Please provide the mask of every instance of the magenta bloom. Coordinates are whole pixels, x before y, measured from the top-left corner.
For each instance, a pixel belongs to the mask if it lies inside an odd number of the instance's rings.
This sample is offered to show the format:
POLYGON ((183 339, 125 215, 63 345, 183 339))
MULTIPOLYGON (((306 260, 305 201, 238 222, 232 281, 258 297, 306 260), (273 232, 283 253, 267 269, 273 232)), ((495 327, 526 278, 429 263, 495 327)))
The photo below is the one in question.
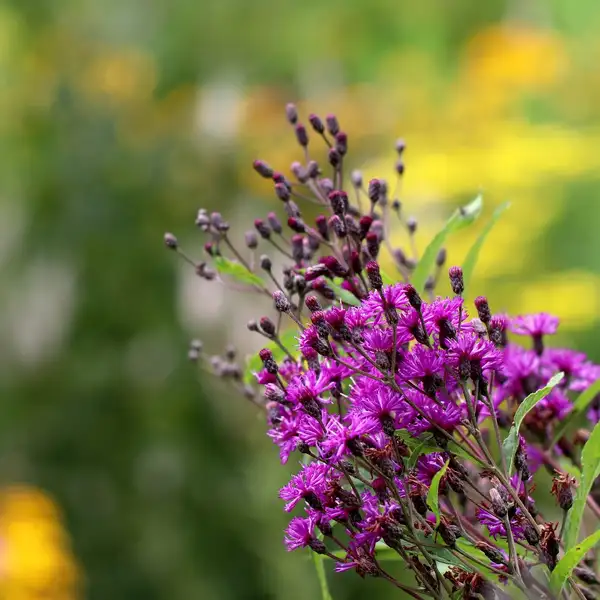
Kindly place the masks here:
POLYGON ((551 335, 556 333, 560 319, 544 312, 535 314, 515 317, 510 324, 510 328, 512 332, 518 335, 528 335, 536 337, 546 335, 551 335))
POLYGON ((310 518, 294 517, 285 532, 285 544, 289 552, 300 548, 308 547, 315 538, 314 533, 315 524, 314 519, 310 518))
POLYGON ((310 507, 316 508, 323 498, 326 489, 328 472, 330 471, 330 467, 320 462, 314 462, 303 466, 301 471, 292 477, 289 483, 284 486, 280 491, 279 497, 286 501, 285 511, 289 512, 302 500, 306 500, 310 507))
POLYGON ((405 284, 395 284, 383 288, 383 295, 385 299, 386 306, 385 307, 379 292, 374 291, 370 293, 368 298, 363 303, 361 309, 364 316, 369 319, 373 319, 375 324, 385 320, 384 316, 386 307, 393 307, 399 312, 409 306, 408 301, 404 292, 405 284))

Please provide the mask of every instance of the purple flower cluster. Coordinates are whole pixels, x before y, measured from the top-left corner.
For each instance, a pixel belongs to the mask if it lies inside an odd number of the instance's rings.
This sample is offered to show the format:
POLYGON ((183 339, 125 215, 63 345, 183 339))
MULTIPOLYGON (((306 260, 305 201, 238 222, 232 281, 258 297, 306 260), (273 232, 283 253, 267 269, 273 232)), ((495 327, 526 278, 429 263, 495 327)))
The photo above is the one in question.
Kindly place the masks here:
MULTIPOLYGON (((210 360, 211 369, 231 382, 267 414, 268 435, 278 447, 282 464, 293 455, 301 461, 300 469, 279 492, 287 513, 294 513, 284 536, 287 550, 308 548, 335 561, 335 570, 383 577, 415 598, 453 596, 459 590, 463 598, 489 597, 498 584, 511 583, 530 596, 546 589, 530 569, 541 562, 551 570, 556 566, 560 548, 556 524, 543 518, 535 502, 533 474, 542 466, 554 473, 563 458, 578 463, 576 445, 556 430, 572 409, 574 397, 600 378, 600 368, 579 352, 547 346, 548 337, 556 333, 559 319, 546 313, 514 317, 493 313, 485 296, 475 298, 473 318, 463 300, 465 284, 460 266, 448 269, 452 297, 434 296, 446 257, 442 248, 422 292, 409 283, 418 260, 413 242, 416 220, 400 218, 411 241, 414 259, 399 248, 391 248, 386 237, 391 211, 401 212, 401 201, 391 198, 386 180, 373 179, 364 186, 360 172, 351 173, 352 195, 343 189, 348 138, 333 115, 308 117, 314 133, 325 141, 332 178, 323 177, 321 167, 309 154, 309 135, 292 104, 285 113, 303 150, 305 162, 292 164, 293 182, 261 160, 254 161, 254 169, 271 184, 286 213, 289 238, 275 212, 256 220, 244 238, 252 259, 247 262, 228 237, 229 224, 218 214, 200 210, 195 223, 209 238, 204 247, 216 269, 205 262, 195 264, 196 273, 207 281, 232 275, 258 293, 272 297, 278 315, 277 324, 266 316, 247 325, 270 342, 259 354, 261 367, 252 370, 263 397, 244 379, 232 349, 210 360), (564 377, 525 415, 516 446, 508 457, 501 444, 525 398, 545 386, 559 372, 564 377), (379 553, 379 549, 396 552, 413 573, 418 588, 403 585, 383 569, 379 553), (384 277, 376 260, 384 247, 390 248, 402 284, 384 277), (282 253, 287 262, 279 279, 269 255, 254 256, 260 242, 282 253), (312 225, 304 220, 297 202, 308 197, 323 209, 312 225), (293 343, 280 332, 285 317, 297 327, 293 343), (276 288, 272 294, 251 266, 257 264, 276 288), (450 557, 454 561, 443 576, 437 565, 450 557), (487 570, 478 570, 482 553, 489 562, 487 570), (460 539, 480 553, 470 557, 460 539), (236 261, 223 258, 222 248, 232 251, 236 261), (530 553, 525 561, 517 553, 516 546, 530 553), (559 444, 549 444, 556 434, 559 444)), ((551 489, 562 511, 572 506, 575 479, 559 472, 551 489)), ((397 142, 397 177, 404 177, 404 143, 397 142)), ((191 262, 172 234, 165 235, 165 244, 191 262)), ((588 415, 593 424, 600 420, 600 404, 595 398, 588 415)), ((194 360, 202 359, 201 344, 193 342, 189 355, 194 360)), ((600 515, 594 500, 589 505, 600 515)))

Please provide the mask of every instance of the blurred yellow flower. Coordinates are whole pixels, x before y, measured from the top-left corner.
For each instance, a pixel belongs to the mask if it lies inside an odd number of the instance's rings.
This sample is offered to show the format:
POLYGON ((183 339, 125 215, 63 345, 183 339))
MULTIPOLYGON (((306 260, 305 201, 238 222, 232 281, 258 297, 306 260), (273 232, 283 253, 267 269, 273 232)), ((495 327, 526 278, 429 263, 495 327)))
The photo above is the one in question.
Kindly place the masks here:
POLYGON ((80 577, 78 567, 70 550, 68 537, 62 526, 59 512, 56 506, 49 497, 35 488, 23 487, 8 487, 0 491, 0 597, 5 600, 73 600, 79 597, 80 577))

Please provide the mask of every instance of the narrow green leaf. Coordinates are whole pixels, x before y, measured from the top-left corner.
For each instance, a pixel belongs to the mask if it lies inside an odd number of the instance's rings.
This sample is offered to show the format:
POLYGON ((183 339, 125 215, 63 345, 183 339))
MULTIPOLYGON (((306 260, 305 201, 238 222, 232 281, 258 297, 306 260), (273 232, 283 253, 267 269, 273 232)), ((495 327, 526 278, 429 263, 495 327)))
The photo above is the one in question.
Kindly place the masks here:
POLYGON ((471 456, 465 449, 460 446, 457 442, 449 441, 447 446, 447 450, 455 455, 460 457, 473 463, 476 463, 485 466, 484 462, 471 456))
POLYGON ((264 281, 257 275, 248 270, 246 267, 238 262, 232 261, 221 256, 216 256, 214 259, 214 265, 219 273, 230 277, 241 283, 263 287, 264 287, 264 281))
POLYGON ((312 551, 310 551, 312 555, 315 568, 320 587, 321 595, 322 600, 333 600, 333 599, 330 593, 325 571, 323 563, 323 556, 316 553, 312 551))
POLYGON ((443 227, 428 245, 418 263, 411 277, 411 284, 419 291, 423 291, 428 276, 432 271, 438 252, 442 247, 448 235, 461 229, 475 221, 481 212, 483 204, 482 196, 479 196, 467 205, 455 211, 443 227))
POLYGON ((501 216, 510 205, 507 201, 496 208, 492 216, 470 249, 462 265, 465 293, 473 273, 481 250, 485 242, 487 237, 501 216))
POLYGON ((573 570, 590 550, 600 541, 600 530, 598 530, 575 546, 569 549, 560 560, 552 572, 550 579, 550 588, 559 596, 565 583, 570 576, 573 570))
POLYGON ((412 450, 407 462, 407 467, 409 470, 415 467, 417 461, 419 457, 441 451, 441 449, 430 440, 423 440, 412 450))
POLYGON ((600 474, 600 423, 597 423, 592 432, 582 451, 581 459, 582 467, 581 479, 579 483, 572 506, 568 514, 565 529, 564 541, 567 552, 576 544, 583 516, 587 498, 594 482, 600 474))
POLYGON ((449 461, 447 461, 444 465, 433 477, 427 496, 427 504, 435 515, 436 517, 436 528, 440 521, 439 498, 439 488, 440 482, 448 467, 449 461))
POLYGON ((598 394, 600 394, 600 379, 598 379, 589 386, 586 390, 582 392, 574 403, 571 411, 560 425, 555 434, 553 439, 552 446, 557 443, 571 425, 587 408, 598 394))
POLYGON ((554 375, 550 380, 547 385, 526 397, 519 406, 514 417, 513 425, 503 443, 502 450, 508 466, 509 476, 512 471, 514 459, 518 443, 520 426, 523 420, 528 413, 535 405, 549 394, 552 390, 563 378, 564 374, 561 372, 554 375))
POLYGON ((353 294, 350 291, 346 290, 336 283, 334 282, 328 281, 328 285, 333 289, 336 295, 340 299, 345 303, 352 306, 360 306, 361 304, 360 300, 353 294))

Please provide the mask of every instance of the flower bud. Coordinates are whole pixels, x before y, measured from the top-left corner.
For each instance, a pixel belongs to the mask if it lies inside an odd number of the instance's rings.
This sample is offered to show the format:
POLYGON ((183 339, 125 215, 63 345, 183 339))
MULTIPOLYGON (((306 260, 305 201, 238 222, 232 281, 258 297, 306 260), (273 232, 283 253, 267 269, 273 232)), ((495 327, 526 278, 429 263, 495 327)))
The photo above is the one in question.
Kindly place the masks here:
POLYGON ((323 134, 325 130, 324 124, 323 123, 321 119, 315 114, 310 114, 308 118, 309 121, 315 132, 319 134, 323 134))
POLYGON ((399 176, 403 175, 405 171, 405 166, 404 162, 400 159, 398 159, 395 164, 395 168, 396 172, 399 176))
POLYGON ((290 312, 291 308, 291 304, 289 300, 284 293, 280 290, 276 290, 272 295, 274 301, 274 305, 277 311, 282 313, 286 313, 290 312))
POLYGON ((585 583, 592 585, 596 585, 600 583, 600 581, 595 573, 591 570, 586 567, 579 566, 574 568, 573 572, 579 579, 585 583))
POLYGON ((504 556, 500 550, 493 546, 485 542, 476 542, 475 547, 485 554, 488 559, 493 562, 499 564, 503 564, 507 561, 504 556))
POLYGON ((249 320, 247 324, 247 329, 250 331, 254 332, 258 332, 259 331, 258 326, 258 322, 257 324, 256 320, 249 320))
POLYGON ((258 159, 253 162, 253 167, 258 174, 265 178, 269 179, 273 177, 273 169, 265 162, 258 159))
POLYGON ((340 164, 342 160, 342 157, 338 150, 334 147, 333 147, 329 149, 328 154, 328 159, 329 163, 332 167, 337 168, 340 164))
POLYGON ((273 322, 267 317, 263 316, 260 320, 260 326, 265 334, 271 337, 275 336, 276 332, 276 328, 273 322))
POLYGON ((275 193, 279 199, 285 202, 289 200, 291 195, 289 190, 285 183, 275 183, 275 193))
POLYGON ((491 318, 491 313, 487 299, 483 296, 478 296, 474 301, 475 306, 477 310, 479 318, 486 326, 490 324, 491 318))
POLYGON ((328 178, 323 178, 319 180, 319 185, 324 194, 328 196, 334 188, 333 182, 328 178))
POLYGON ((336 116, 332 114, 326 115, 326 123, 328 132, 333 136, 336 136, 339 131, 339 124, 336 116))
POLYGON ((262 269, 268 272, 271 271, 272 267, 272 263, 270 258, 266 255, 262 255, 260 258, 260 265, 262 269))
POLYGON ((508 514, 508 507, 503 499, 500 494, 497 488, 492 488, 489 493, 493 512, 498 517, 502 519, 508 514))
POLYGON ((265 399, 270 402, 275 402, 279 404, 285 403, 286 400, 284 391, 278 386, 274 384, 270 383, 265 385, 264 394, 265 399))
POLYGON ((417 228, 417 222, 415 218, 413 217, 409 217, 406 224, 408 230, 411 235, 415 233, 417 228))
POLYGON ((422 304, 422 300, 419 294, 415 288, 411 284, 407 284, 404 288, 404 292, 410 304, 415 310, 420 311, 422 304))
POLYGON ((288 103, 285 109, 286 117, 290 124, 295 125, 298 119, 298 114, 296 105, 292 103, 288 103))
POLYGON ((255 228, 263 239, 269 239, 271 234, 271 230, 269 226, 261 219, 255 219, 254 224, 255 228))
POLYGON ((378 202, 381 196, 382 187, 381 180, 377 179, 370 179, 368 186, 368 196, 372 203, 378 202))
POLYGON ((346 277, 348 274, 348 269, 341 264, 334 256, 325 256, 320 259, 320 262, 325 265, 333 276, 338 277, 346 277))
POLYGON ((367 273, 370 285, 373 289, 378 290, 382 289, 383 285, 383 281, 380 272, 379 265, 374 261, 370 261, 365 265, 365 269, 367 273))
POLYGON ((336 134, 335 139, 335 146, 338 153, 343 157, 347 152, 348 148, 347 137, 346 133, 340 131, 336 134))
POLYGON ((464 287, 463 272, 461 267, 454 266, 449 269, 449 276, 451 285, 453 292, 457 295, 461 295, 464 291, 464 287))
POLYGON ((403 139, 399 139, 396 141, 395 148, 398 155, 402 155, 406 147, 405 141, 403 139))
POLYGON ((277 234, 281 234, 283 230, 282 227, 280 220, 274 212, 270 212, 267 217, 269 224, 273 231, 277 234))
POLYGON ((298 233, 303 233, 306 231, 306 227, 304 223, 301 219, 294 217, 289 217, 287 223, 289 228, 298 233))
POLYGON ((328 196, 329 201, 331 206, 334 213, 335 214, 341 217, 345 214, 348 206, 348 199, 347 194, 343 191, 337 190, 333 190, 328 196))
POLYGON ((297 140, 300 145, 305 148, 308 146, 309 140, 307 131, 304 125, 298 123, 295 127, 295 132, 297 140))
POLYGON ((320 311, 323 309, 322 308, 316 296, 312 295, 308 295, 305 300, 305 304, 310 311, 313 312, 320 311))
POLYGON ((317 162, 313 160, 310 160, 306 168, 306 174, 308 178, 313 179, 317 178, 320 174, 321 172, 319 166, 317 162))
POLYGON ((373 231, 369 231, 366 236, 366 243, 367 251, 374 260, 378 256, 380 247, 380 240, 378 235, 373 231))
POLYGON ((317 230, 323 239, 329 240, 329 231, 327 223, 327 218, 323 215, 318 215, 315 220, 315 225, 316 223, 317 230))
POLYGON ((259 352, 259 356, 263 363, 265 370, 269 373, 275 375, 278 371, 278 367, 276 362, 273 357, 272 353, 269 349, 265 348, 259 352))
POLYGON ((438 252, 437 256, 436 257, 436 266, 438 267, 442 267, 446 261, 447 253, 445 248, 441 248, 438 252))
POLYGON ((363 183, 363 179, 362 174, 359 170, 354 170, 351 174, 351 181, 353 186, 358 189, 362 188, 363 183))
POLYGON ((258 238, 255 231, 250 230, 245 233, 245 240, 246 246, 250 249, 255 249, 258 245, 258 238))
POLYGON ((167 248, 169 248, 175 250, 178 248, 178 241, 176 237, 172 234, 170 233, 165 233, 164 236, 164 242, 167 248))
POLYGON ((333 215, 328 221, 328 225, 330 229, 332 229, 334 233, 337 237, 342 238, 346 237, 347 233, 345 223, 338 215, 333 215))

